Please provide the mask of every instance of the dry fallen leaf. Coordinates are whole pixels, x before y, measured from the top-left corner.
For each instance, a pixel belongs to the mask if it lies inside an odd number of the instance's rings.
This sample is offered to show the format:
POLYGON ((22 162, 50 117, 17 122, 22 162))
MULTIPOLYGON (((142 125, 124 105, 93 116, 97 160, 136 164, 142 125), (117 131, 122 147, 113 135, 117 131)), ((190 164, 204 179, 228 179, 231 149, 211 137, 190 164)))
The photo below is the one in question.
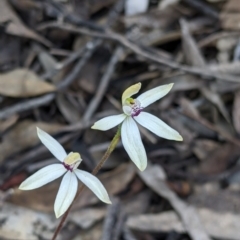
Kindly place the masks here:
POLYGON ((51 43, 46 39, 36 33, 30 29, 26 26, 24 24, 21 20, 16 14, 11 7, 8 0, 1 0, 0 3, 0 23, 2 24, 6 24, 6 28, 5 29, 7 33, 18 36, 33 39, 49 47, 51 46, 51 43))
POLYGON ((159 2, 158 8, 161 10, 163 10, 172 5, 176 4, 181 0, 163 0, 159 2))
POLYGON ((102 234, 103 224, 102 223, 98 223, 94 225, 91 229, 87 230, 81 230, 80 233, 75 236, 74 240, 79 240, 77 239, 86 240, 97 240, 102 239, 101 236, 102 238, 102 234))
POLYGON ((67 122, 72 123, 76 123, 80 121, 81 119, 79 111, 66 97, 64 94, 59 93, 58 95, 57 93, 56 103, 57 101, 58 107, 59 109, 66 120, 67 122))
POLYGON ((199 160, 204 161, 209 158, 209 155, 214 151, 218 149, 220 145, 218 142, 212 140, 206 139, 198 139, 200 140, 195 140, 193 147, 193 153, 197 156, 199 160))
POLYGON ((36 145, 39 141, 36 130, 36 126, 44 130, 50 134, 52 134, 58 132, 62 127, 61 125, 57 124, 50 124, 42 122, 35 122, 27 120, 21 122, 16 125, 8 132, 3 136, 3 140, 0 144, 0 163, 9 156, 14 154, 29 147, 36 145))
MULTIPOLYGON (((213 237, 221 239, 226 239, 239 240, 240 238, 239 227, 240 229, 240 220, 239 215, 228 212, 223 213, 219 213, 210 209, 205 208, 197 209, 200 216, 202 220, 204 226, 208 233, 213 237)), ((163 232, 176 231, 182 233, 186 232, 184 226, 180 220, 177 214, 173 211, 168 211, 163 213, 157 214, 150 214, 138 215, 129 217, 127 222, 127 226, 133 229, 143 231, 159 232, 163 232)))
POLYGON ((205 60, 202 55, 202 54, 195 41, 190 32, 189 26, 187 22, 183 19, 181 19, 180 22, 182 34, 182 39, 183 51, 186 62, 193 66, 205 67, 205 60))
POLYGON ((218 174, 226 170, 232 161, 238 157, 240 153, 239 146, 237 146, 231 143, 226 143, 220 145, 206 156, 208 157, 202 161, 200 165, 197 170, 198 175, 199 174, 208 175, 218 174))
MULTIPOLYGON (((187 22, 185 20, 181 19, 180 23, 181 23, 182 36, 183 48, 184 55, 186 59, 186 60, 190 65, 195 66, 202 67, 202 68, 206 67, 206 63, 198 46, 196 42, 190 33, 189 27, 187 22)), ((211 102, 217 106, 219 110, 226 119, 229 123, 230 121, 230 117, 226 108, 220 96, 215 92, 207 87, 202 87, 200 88, 203 95, 211 102)))
POLYGON ((40 188, 29 191, 23 191, 18 189, 18 188, 14 189, 14 192, 9 199, 9 203, 10 202, 14 204, 17 205, 24 207, 42 212, 51 213, 53 214, 53 206, 59 186, 61 182, 60 178, 40 188))
POLYGON ((1 226, 0 231, 0 239, 27 239, 36 240, 40 238, 43 239, 49 239, 52 237, 52 233, 55 228, 57 223, 55 220, 54 216, 46 215, 48 214, 38 212, 9 204, 5 203, 1 208, 0 215, 1 226))
POLYGON ((107 210, 106 207, 104 207, 99 208, 86 208, 78 211, 74 211, 73 213, 69 215, 69 220, 77 225, 83 229, 87 229, 94 225, 97 222, 104 218, 105 215, 107 210))
POLYGON ((239 188, 239 184, 238 177, 239 171, 233 175, 229 176, 225 175, 227 180, 229 184, 229 188, 224 188, 220 186, 219 182, 216 181, 203 184, 194 184, 194 194, 190 195, 188 199, 188 202, 196 207, 201 208, 207 208, 217 212, 227 212, 239 215, 240 211, 239 196, 240 198, 239 188))
POLYGON ((223 29, 228 30, 239 30, 240 28, 240 17, 239 13, 231 13, 223 12, 222 14, 221 12, 220 18, 222 26, 223 29))
POLYGON ((0 121, 0 133, 4 132, 5 131, 17 122, 18 118, 18 115, 14 115, 10 117, 6 120, 4 120, 0 121))
POLYGON ((202 93, 206 99, 207 99, 212 103, 216 105, 223 116, 224 116, 228 123, 231 123, 230 117, 227 110, 225 105, 220 95, 212 90, 206 87, 203 87, 201 90, 202 93))
POLYGON ((210 240, 210 238, 206 232, 198 215, 194 207, 186 203, 177 196, 168 186, 165 181, 166 176, 164 170, 158 165, 152 165, 148 164, 148 166, 146 170, 142 172, 137 172, 146 185, 150 187, 151 189, 162 197, 168 200, 173 207, 177 212, 181 218, 188 233, 194 240, 210 240))
POLYGON ((239 0, 228 0, 224 6, 224 11, 229 12, 240 12, 240 7, 239 0))
POLYGON ((27 69, 17 69, 6 73, 0 74, 0 94, 11 97, 30 97, 39 95, 55 91, 56 90, 55 86, 40 79, 35 73, 27 69))

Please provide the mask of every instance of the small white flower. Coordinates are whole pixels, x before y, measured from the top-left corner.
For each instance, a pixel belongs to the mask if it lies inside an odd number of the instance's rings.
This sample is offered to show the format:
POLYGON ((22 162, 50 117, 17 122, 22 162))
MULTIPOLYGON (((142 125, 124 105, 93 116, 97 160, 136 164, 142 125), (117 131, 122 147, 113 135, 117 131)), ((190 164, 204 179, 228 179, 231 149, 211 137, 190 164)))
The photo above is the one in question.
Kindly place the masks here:
POLYGON ((143 111, 144 108, 163 97, 171 90, 173 84, 169 84, 157 87, 145 92, 135 99, 131 97, 137 93, 138 93, 141 87, 141 83, 138 83, 127 88, 124 92, 122 96, 122 108, 124 113, 119 115, 112 116, 106 117, 96 122, 91 128, 105 131, 110 129, 122 123, 121 130, 121 136, 123 145, 129 156, 131 160, 135 163, 138 168, 142 171, 146 168, 147 164, 147 158, 145 149, 142 142, 139 130, 136 123, 137 122, 141 125, 146 128, 150 131, 161 137, 171 140, 181 141, 183 140, 180 134, 158 118, 153 115, 143 111))
POLYGON ((64 149, 58 141, 57 141, 47 133, 37 127, 38 138, 39 137, 41 141, 49 150, 61 163, 54 164, 44 167, 28 178, 20 185, 19 189, 24 190, 30 190, 38 188, 64 175, 54 204, 54 208, 55 214, 57 218, 64 214, 69 207, 73 201, 77 192, 78 187, 78 183, 77 178, 84 184, 102 201, 108 204, 111 204, 108 194, 106 190, 100 181, 94 176, 88 172, 77 169, 82 160, 79 153, 72 152, 67 155, 64 149))

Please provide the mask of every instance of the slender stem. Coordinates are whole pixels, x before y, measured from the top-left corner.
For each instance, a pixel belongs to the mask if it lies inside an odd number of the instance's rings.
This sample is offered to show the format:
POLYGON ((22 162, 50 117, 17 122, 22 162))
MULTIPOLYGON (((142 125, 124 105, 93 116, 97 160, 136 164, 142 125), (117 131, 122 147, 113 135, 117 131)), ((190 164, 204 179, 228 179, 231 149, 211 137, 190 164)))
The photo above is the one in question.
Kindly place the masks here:
MULTIPOLYGON (((96 175, 101 168, 109 157, 110 155, 116 147, 120 139, 121 133, 121 125, 119 125, 118 130, 111 142, 107 150, 100 161, 97 165, 92 172, 93 175, 96 175)), ((57 236, 62 228, 65 221, 73 205, 73 203, 79 196, 85 187, 86 186, 82 184, 79 189, 77 194, 74 200, 70 206, 63 216, 52 238, 52 240, 55 240, 57 236)))

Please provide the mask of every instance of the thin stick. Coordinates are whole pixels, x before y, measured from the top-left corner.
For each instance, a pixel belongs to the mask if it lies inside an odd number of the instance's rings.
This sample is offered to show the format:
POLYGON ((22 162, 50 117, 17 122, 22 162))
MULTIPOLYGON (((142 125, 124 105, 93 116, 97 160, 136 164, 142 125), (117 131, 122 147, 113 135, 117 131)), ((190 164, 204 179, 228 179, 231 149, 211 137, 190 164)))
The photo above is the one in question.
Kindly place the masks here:
POLYGON ((108 64, 108 66, 105 72, 100 81, 97 92, 88 105, 86 112, 84 114, 83 118, 83 122, 88 122, 91 118, 97 108, 101 102, 101 101, 105 94, 110 81, 112 75, 118 62, 123 50, 121 46, 117 46, 108 64))
MULTIPOLYGON (((111 142, 107 150, 102 158, 98 164, 94 169, 92 172, 93 175, 96 175, 100 169, 101 169, 103 165, 109 157, 110 155, 116 147, 120 139, 121 133, 121 126, 119 126, 118 130, 111 142)), ((59 224, 53 236, 52 240, 55 240, 57 236, 62 228, 65 221, 73 205, 73 203, 72 203, 68 209, 63 216, 60 223, 59 224)), ((79 196, 85 187, 84 185, 81 185, 77 194, 73 202, 79 197, 79 196)))
POLYGON ((153 62, 164 65, 171 68, 171 69, 178 70, 206 78, 213 78, 225 81, 235 82, 239 83, 239 78, 228 74, 217 73, 212 71, 207 68, 192 67, 185 65, 181 65, 176 62, 165 59, 153 54, 146 51, 136 44, 130 41, 122 35, 111 31, 108 29, 104 32, 99 32, 83 28, 76 27, 72 25, 68 24, 63 24, 59 25, 59 23, 55 22, 50 22, 41 25, 38 29, 41 30, 48 28, 56 28, 64 30, 75 33, 83 34, 104 39, 112 40, 117 42, 123 46, 131 50, 135 53, 153 62))
POLYGON ((8 107, 5 108, 0 111, 0 119, 8 118, 9 117, 14 114, 19 113, 23 111, 29 110, 34 108, 42 106, 47 104, 53 100, 55 96, 55 93, 48 93, 50 94, 43 95, 43 96, 28 100, 17 103, 15 105, 8 107))

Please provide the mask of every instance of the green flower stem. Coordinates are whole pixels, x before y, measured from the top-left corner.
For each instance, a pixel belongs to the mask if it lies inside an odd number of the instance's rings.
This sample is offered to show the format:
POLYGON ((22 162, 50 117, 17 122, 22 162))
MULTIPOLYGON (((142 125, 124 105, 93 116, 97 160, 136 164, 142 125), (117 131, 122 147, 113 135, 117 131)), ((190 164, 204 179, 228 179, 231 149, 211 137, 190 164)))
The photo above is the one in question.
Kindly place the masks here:
MULTIPOLYGON (((102 167, 113 151, 116 147, 120 139, 121 135, 121 125, 119 125, 117 132, 111 142, 107 150, 100 161, 97 165, 92 172, 93 175, 96 175, 102 167)), ((68 209, 63 216, 52 238, 52 240, 55 240, 61 229, 72 207, 74 202, 79 196, 85 187, 86 186, 82 184, 79 188, 78 192, 74 200, 68 209)))

